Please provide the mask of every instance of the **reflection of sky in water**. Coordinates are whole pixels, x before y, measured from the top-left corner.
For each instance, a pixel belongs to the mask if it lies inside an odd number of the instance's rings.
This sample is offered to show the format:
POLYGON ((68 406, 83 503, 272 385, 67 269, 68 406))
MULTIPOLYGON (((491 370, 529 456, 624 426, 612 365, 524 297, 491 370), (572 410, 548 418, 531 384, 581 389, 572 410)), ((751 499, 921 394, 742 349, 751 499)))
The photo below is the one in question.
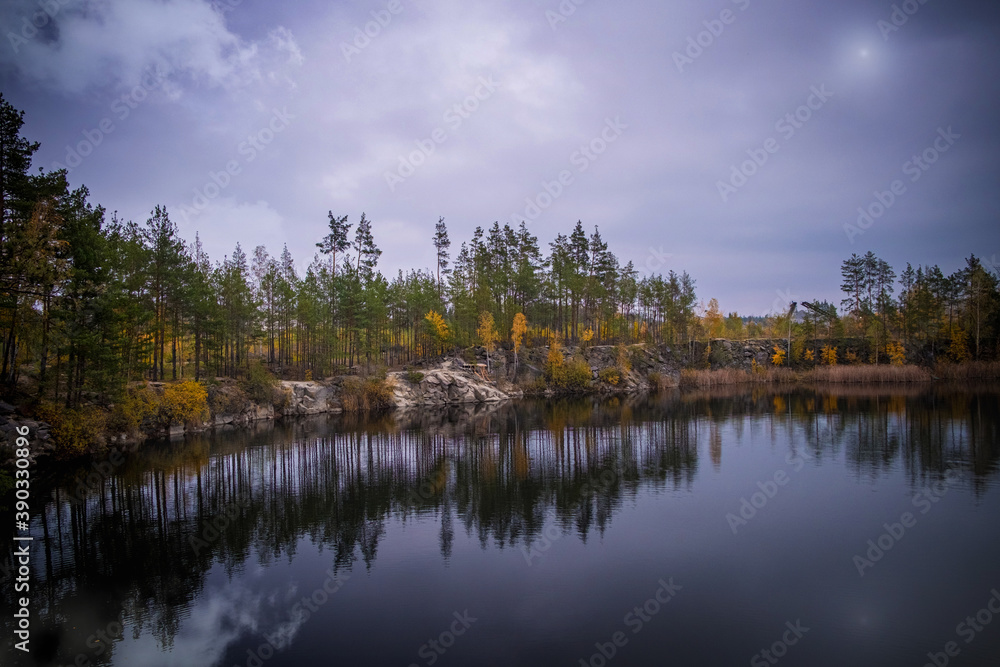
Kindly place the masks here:
POLYGON ((221 566, 216 565, 206 578, 204 591, 191 603, 180 624, 179 630, 170 647, 164 647, 148 632, 142 632, 137 639, 133 639, 130 628, 126 631, 124 640, 115 647, 115 664, 173 667, 216 664, 229 645, 246 636, 270 636, 281 648, 293 642, 301 624, 299 620, 288 617, 288 611, 294 602, 297 592, 295 585, 280 585, 281 573, 273 570, 290 569, 283 563, 266 568, 251 564, 245 576, 229 579, 221 566), (279 620, 283 614, 286 620, 279 620))
MULTIPOLYGON (((440 664, 577 664, 620 629, 628 634, 619 664, 742 664, 782 636, 786 622, 800 621, 811 630, 789 651, 788 664, 914 664, 955 637, 955 624, 984 605, 993 587, 1000 548, 994 520, 1000 509, 996 472, 998 420, 992 395, 980 411, 958 410, 961 400, 926 404, 914 397, 866 402, 855 396, 832 401, 766 397, 616 406, 502 411, 471 427, 451 424, 455 438, 423 438, 419 430, 364 433, 324 430, 236 445, 219 440, 208 458, 166 469, 166 505, 185 544, 196 514, 199 481, 204 502, 225 488, 251 494, 246 524, 238 523, 210 548, 215 559, 198 590, 187 573, 181 583, 194 600, 152 607, 151 618, 179 603, 178 627, 169 647, 159 645, 148 619, 136 640, 131 624, 113 652, 115 665, 242 665, 271 636, 280 649, 265 665, 325 664, 335 654, 338 664, 427 664, 421 648, 447 630, 455 612, 467 611, 478 620, 440 659, 440 664), (861 578, 852 560, 906 511, 916 515, 916 524, 861 578), (633 635, 625 615, 653 595, 661 577, 684 586, 675 599, 633 635), (728 518, 781 471, 786 481, 734 533, 728 518), (947 467, 959 471, 959 480, 923 515, 913 494, 939 479, 947 467), (308 617, 295 606, 322 586, 336 564, 342 587, 308 617), (445 480, 424 500, 413 493, 428 479, 445 480), (613 469, 613 483, 582 486, 613 469), (830 414, 809 414, 809 404, 830 414)), ((962 646, 963 665, 984 664, 1000 647, 1000 627, 962 646)), ((178 553, 155 567, 168 570, 191 553, 178 553)), ((127 475, 146 484, 157 476, 133 468, 127 475)), ((132 538, 160 543, 155 529, 132 538)))

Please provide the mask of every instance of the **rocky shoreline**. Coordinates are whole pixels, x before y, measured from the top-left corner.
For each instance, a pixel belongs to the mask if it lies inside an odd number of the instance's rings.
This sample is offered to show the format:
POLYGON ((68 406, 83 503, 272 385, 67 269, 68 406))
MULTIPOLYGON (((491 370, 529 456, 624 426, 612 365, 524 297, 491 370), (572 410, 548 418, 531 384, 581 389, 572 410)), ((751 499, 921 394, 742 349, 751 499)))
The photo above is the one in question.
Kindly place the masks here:
MULTIPOLYGON (((462 358, 452 355, 421 361, 385 375, 385 382, 391 394, 391 407, 400 412, 436 406, 495 404, 520 398, 526 395, 547 396, 562 394, 634 394, 665 386, 677 386, 681 370, 696 361, 704 367, 749 369, 753 364, 768 365, 772 349, 785 341, 759 340, 737 341, 719 340, 708 344, 697 343, 679 348, 643 345, 566 347, 563 351, 565 358, 584 362, 592 373, 587 389, 564 391, 545 385, 543 371, 549 351, 548 345, 522 349, 516 360, 511 350, 494 351, 488 358, 484 348, 471 348, 462 358), (601 372, 616 368, 611 380, 601 372), (488 380, 482 374, 488 363, 488 380)), ((339 376, 319 381, 281 380, 276 391, 281 400, 271 404, 244 399, 227 402, 238 408, 216 411, 204 422, 172 425, 158 432, 108 437, 108 445, 136 444, 150 437, 176 437, 188 433, 228 427, 244 427, 264 420, 345 412, 342 396, 344 384, 352 376, 339 376)), ((50 426, 23 414, 14 406, 0 401, 0 464, 12 459, 17 426, 27 426, 31 432, 32 458, 49 455, 56 449, 50 426)), ((234 397, 240 396, 234 381, 218 380, 213 391, 234 397)), ((162 390, 163 383, 150 383, 156 390, 162 390)))

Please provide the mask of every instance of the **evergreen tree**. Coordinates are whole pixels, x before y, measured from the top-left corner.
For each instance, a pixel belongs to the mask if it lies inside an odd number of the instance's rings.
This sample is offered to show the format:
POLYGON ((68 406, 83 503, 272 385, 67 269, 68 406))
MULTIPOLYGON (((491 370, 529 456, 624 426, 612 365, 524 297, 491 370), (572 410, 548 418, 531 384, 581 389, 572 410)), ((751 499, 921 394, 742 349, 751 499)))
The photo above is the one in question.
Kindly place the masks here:
POLYGON ((179 280, 181 267, 185 260, 183 243, 178 237, 176 224, 171 221, 165 207, 158 205, 152 211, 143 231, 145 241, 150 251, 150 284, 152 292, 155 322, 153 348, 154 356, 151 379, 156 380, 164 378, 167 323, 171 310, 175 307, 180 296, 181 284, 179 280))
POLYGON ((450 256, 449 249, 451 244, 443 217, 440 217, 435 227, 435 233, 433 237, 433 242, 436 252, 436 275, 437 279, 439 296, 443 294, 442 272, 446 277, 450 272, 448 268, 450 256))

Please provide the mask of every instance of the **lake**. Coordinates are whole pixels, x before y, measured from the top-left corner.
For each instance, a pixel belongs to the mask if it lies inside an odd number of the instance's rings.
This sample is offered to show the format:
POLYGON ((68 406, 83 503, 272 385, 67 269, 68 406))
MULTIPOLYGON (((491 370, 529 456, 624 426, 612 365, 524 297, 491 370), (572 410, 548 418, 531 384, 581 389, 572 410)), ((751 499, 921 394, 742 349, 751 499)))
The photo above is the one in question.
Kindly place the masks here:
POLYGON ((457 407, 367 418, 341 415, 275 423, 147 445, 130 458, 65 470, 33 488, 31 572, 31 655, 12 651, 14 578, 2 582, 4 664, 289 666, 293 665, 593 665, 997 665, 1000 658, 1000 393, 996 389, 934 388, 671 392, 646 396, 523 401, 499 406, 457 407))

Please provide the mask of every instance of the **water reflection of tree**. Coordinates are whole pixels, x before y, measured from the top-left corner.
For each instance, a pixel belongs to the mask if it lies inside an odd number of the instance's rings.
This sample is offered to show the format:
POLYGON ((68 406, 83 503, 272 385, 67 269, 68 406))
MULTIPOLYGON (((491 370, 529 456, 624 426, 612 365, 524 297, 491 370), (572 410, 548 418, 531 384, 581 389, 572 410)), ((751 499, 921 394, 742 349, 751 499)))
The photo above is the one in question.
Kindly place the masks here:
MULTIPOLYGON (((856 473, 874 478, 897 466, 903 466, 914 488, 939 478, 950 468, 968 469, 973 488, 980 490, 986 478, 996 472, 1000 455, 1000 403, 996 390, 972 387, 909 385, 878 389, 846 385, 778 391, 764 386, 748 390, 739 387, 682 394, 678 399, 694 408, 694 413, 724 419, 733 426, 739 437, 749 421, 752 427, 764 424, 775 437, 787 438, 792 447, 805 447, 810 455, 822 459, 843 456, 856 473)), ((724 454, 713 452, 713 461, 724 454)))
POLYGON ((912 388, 902 391, 849 390, 822 396, 826 409, 822 413, 808 410, 802 403, 808 394, 795 396, 794 422, 805 426, 813 447, 819 452, 844 450, 847 462, 858 473, 875 478, 900 464, 915 487, 940 478, 950 468, 966 469, 974 489, 981 490, 986 478, 997 470, 1000 448, 997 394, 971 391, 957 391, 952 387, 937 387, 929 389, 912 388))
MULTIPOLYGON (((694 483, 701 444, 718 467, 725 456, 726 430, 758 429, 820 459, 842 455, 858 474, 877 475, 901 464, 915 485, 954 466, 968 467, 977 486, 996 471, 998 455, 998 399, 995 393, 940 391, 879 392, 844 390, 835 393, 804 390, 777 394, 757 388, 749 392, 667 393, 651 398, 527 402, 516 406, 466 407, 364 420, 356 417, 297 421, 147 447, 80 503, 68 501, 74 481, 55 486, 35 524, 40 532, 32 566, 40 594, 35 629, 59 638, 56 661, 70 662, 82 651, 96 664, 102 664, 83 642, 123 613, 135 633, 147 627, 163 646, 169 646, 212 565, 219 562, 230 574, 246 566, 251 557, 265 564, 294 555, 302 538, 331 550, 334 568, 349 568, 358 560, 372 567, 389 516, 438 521, 441 554, 449 559, 457 523, 482 544, 503 548, 534 544, 548 521, 586 541, 595 530, 602 534, 623 503, 643 490, 684 491, 694 483), (208 527, 229 510, 232 517, 215 535, 208 527), (204 547, 191 548, 192 535, 206 539, 204 547)), ((12 580, 0 582, 0 594, 13 600, 12 580)))

